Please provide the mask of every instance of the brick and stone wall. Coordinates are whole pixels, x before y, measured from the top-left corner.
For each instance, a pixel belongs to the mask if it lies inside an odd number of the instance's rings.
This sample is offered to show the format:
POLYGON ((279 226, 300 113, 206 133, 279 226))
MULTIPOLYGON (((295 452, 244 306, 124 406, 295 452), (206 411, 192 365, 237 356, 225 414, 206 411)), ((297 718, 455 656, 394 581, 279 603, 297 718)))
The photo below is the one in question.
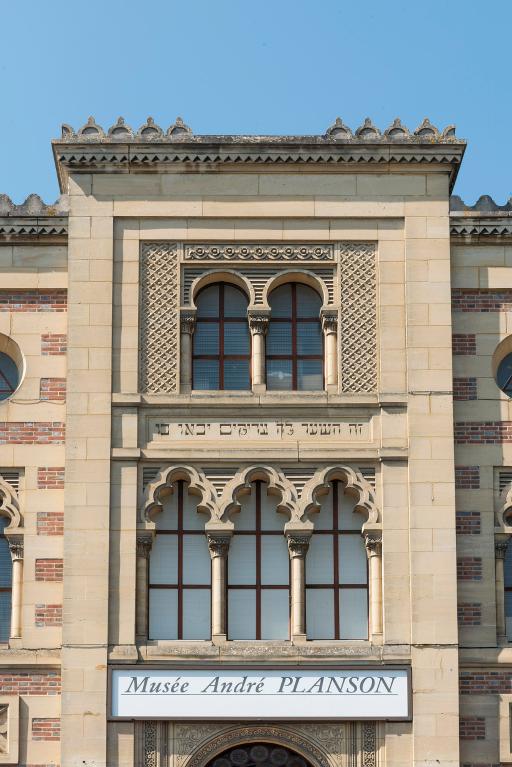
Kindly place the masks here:
POLYGON ((471 535, 479 535, 481 532, 481 513, 477 511, 456 511, 456 532, 460 535, 466 534, 471 535))
POLYGON ((45 333, 41 335, 41 356, 58 356, 65 355, 67 351, 67 334, 55 333, 45 333))
POLYGON ((35 580, 45 582, 62 582, 63 578, 63 560, 58 558, 49 558, 45 559, 35 559, 35 580))
POLYGON ((45 400, 63 402, 66 400, 66 378, 41 378, 40 387, 40 399, 45 400))
POLYGON ((64 467, 38 467, 37 472, 37 485, 38 489, 64 489, 64 467))
POLYGON ((472 356, 476 355, 476 334, 457 333, 452 335, 452 344, 453 354, 457 356, 472 356))
POLYGON ((64 312, 67 308, 67 291, 64 289, 57 289, 39 290, 35 289, 25 290, 0 290, 0 311, 9 312, 64 312))
POLYGON ((12 670, 0 672, 0 694, 5 695, 13 694, 26 696, 35 695, 39 696, 50 695, 59 695, 61 692, 61 676, 60 671, 20 671, 12 670))
POLYGON ((51 422, 12 422, 0 421, 0 444, 64 444, 65 430, 65 424, 59 421, 51 422))
POLYGON ((32 718, 32 740, 37 741, 56 741, 60 740, 60 718, 54 717, 48 718, 32 718))
POLYGON ((472 602, 459 602, 457 609, 458 624, 462 627, 471 626, 480 626, 482 617, 482 607, 480 603, 472 602))
POLYGON ((455 401, 469 401, 477 399, 477 381, 476 377, 457 377, 453 379, 453 397, 455 401))
POLYGON ((479 489, 480 485, 480 471, 479 466, 455 466, 455 485, 456 489, 479 489))
POLYGON ((482 558, 473 556, 465 556, 457 558, 457 577, 459 581, 482 581, 482 558))
POLYGON ((62 604, 35 604, 35 623, 36 627, 62 626, 62 604))
POLYGON ((38 512, 36 522, 38 535, 63 535, 64 517, 63 512, 38 512))

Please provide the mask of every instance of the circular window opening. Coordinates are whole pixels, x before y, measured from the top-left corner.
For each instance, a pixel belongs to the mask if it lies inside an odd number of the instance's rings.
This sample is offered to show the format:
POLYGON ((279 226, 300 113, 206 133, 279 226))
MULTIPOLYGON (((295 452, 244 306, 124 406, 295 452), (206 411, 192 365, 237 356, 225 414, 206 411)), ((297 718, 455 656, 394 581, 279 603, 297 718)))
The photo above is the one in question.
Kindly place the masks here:
POLYGON ((498 366, 496 374, 496 381, 499 388, 508 396, 512 398, 512 352, 502 359, 498 366))
POLYGON ((12 396, 19 387, 22 381, 24 372, 24 363, 22 354, 17 344, 10 338, 0 333, 0 402, 6 400, 12 396))

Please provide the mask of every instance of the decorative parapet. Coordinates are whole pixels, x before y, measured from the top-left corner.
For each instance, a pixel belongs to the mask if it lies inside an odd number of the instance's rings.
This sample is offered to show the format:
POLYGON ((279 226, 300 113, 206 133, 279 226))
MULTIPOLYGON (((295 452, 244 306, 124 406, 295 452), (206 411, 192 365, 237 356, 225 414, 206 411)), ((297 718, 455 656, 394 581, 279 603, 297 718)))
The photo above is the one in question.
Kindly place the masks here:
POLYGON ((6 194, 0 194, 0 239, 14 239, 18 241, 25 239, 41 238, 58 240, 67 238, 68 230, 68 222, 67 218, 69 205, 67 196, 63 195, 53 204, 47 204, 36 194, 29 195, 25 201, 19 205, 14 204, 6 194))
POLYGON ((450 201, 450 232, 452 236, 459 237, 512 237, 512 197, 503 205, 499 205, 488 195, 482 195, 473 206, 466 205, 459 196, 451 196, 450 201))
POLYGON ((452 166, 451 179, 453 183, 467 143, 456 136, 454 125, 440 130, 425 119, 415 131, 410 131, 397 118, 384 132, 375 127, 368 117, 354 132, 338 118, 323 135, 195 135, 180 117, 166 130, 157 125, 151 117, 137 130, 133 129, 121 118, 107 130, 98 125, 92 117, 78 131, 67 125, 63 125, 61 138, 52 142, 61 188, 65 189, 65 180, 67 172, 109 172, 131 168, 150 172, 185 164, 194 166, 227 164, 231 165, 268 164, 280 165, 298 163, 313 165, 326 164, 367 163, 384 165, 428 163, 452 166))

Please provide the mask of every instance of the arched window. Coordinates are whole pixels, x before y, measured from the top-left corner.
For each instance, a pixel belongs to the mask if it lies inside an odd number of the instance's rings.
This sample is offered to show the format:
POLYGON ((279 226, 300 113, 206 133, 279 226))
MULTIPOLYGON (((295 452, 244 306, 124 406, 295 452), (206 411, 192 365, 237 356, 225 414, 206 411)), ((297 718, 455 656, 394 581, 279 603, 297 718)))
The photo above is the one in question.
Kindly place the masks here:
POLYGON ((12 561, 8 541, 4 533, 5 529, 10 524, 10 520, 0 515, 0 642, 5 643, 9 642, 11 617, 12 587, 12 561))
POLYGON ((289 635, 289 557, 284 531, 285 517, 276 511, 276 502, 266 492, 266 486, 261 480, 251 483, 251 494, 240 499, 241 510, 233 517, 235 527, 229 550, 227 565, 228 613, 228 639, 287 639, 289 635))
POLYGON ((163 502, 163 509, 156 517, 156 534, 150 556, 149 573, 149 639, 208 639, 211 635, 210 623, 211 595, 211 562, 205 532, 205 517, 197 511, 197 500, 189 494, 185 481, 177 481, 174 493, 163 502))
POLYGON ((271 310, 270 320, 266 343, 266 368, 267 390, 323 390, 323 339, 319 314, 322 302, 320 296, 312 289, 304 285, 292 283, 277 287, 269 296, 269 303, 271 310))
POLYGON ((363 521, 360 515, 353 512, 355 501, 343 493, 343 484, 334 480, 330 493, 323 498, 320 511, 314 515, 314 529, 306 559, 306 617, 307 635, 309 639, 368 639, 368 589, 367 558, 361 531, 363 521))
POLYGON ((222 283, 206 287, 200 291, 196 299, 197 311, 196 325, 193 340, 193 388, 197 390, 250 390, 250 336, 247 317, 248 300, 243 292, 236 287, 222 283))

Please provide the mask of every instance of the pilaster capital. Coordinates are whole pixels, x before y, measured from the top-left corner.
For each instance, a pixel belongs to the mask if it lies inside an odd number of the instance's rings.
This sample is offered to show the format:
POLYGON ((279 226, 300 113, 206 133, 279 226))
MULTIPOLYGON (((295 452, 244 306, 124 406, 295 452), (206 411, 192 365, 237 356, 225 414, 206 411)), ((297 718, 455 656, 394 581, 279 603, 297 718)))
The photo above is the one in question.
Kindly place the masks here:
POLYGON ((504 560, 506 555, 510 540, 510 538, 505 538, 495 539, 495 558, 498 560, 504 560))
POLYGON ((310 536, 308 535, 289 534, 287 537, 287 541, 290 558, 304 558, 308 550, 310 542, 310 536))
POLYGON ((264 335, 267 333, 269 320, 269 315, 261 312, 256 313, 252 312, 248 312, 248 317, 249 327, 252 335, 264 335))
POLYGON ((321 315, 322 329, 325 334, 337 333, 338 325, 338 311, 334 309, 327 309, 321 311, 321 315))
POLYGON ((207 533, 207 540, 211 558, 218 557, 226 557, 228 553, 231 537, 231 536, 224 533, 207 533))
POLYGON ((153 540, 151 535, 145 534, 139 534, 136 538, 136 550, 137 556, 143 558, 148 559, 151 551, 153 540))
POLYGON ((196 319, 196 313, 193 311, 182 311, 180 315, 180 325, 181 333, 184 334, 193 335, 195 329, 196 319))
POLYGON ((23 560, 24 556, 24 541, 22 536, 10 536, 8 539, 8 543, 11 556, 13 562, 16 561, 23 560))
POLYGON ((373 533, 366 533, 364 537, 367 554, 369 558, 373 556, 381 556, 382 550, 382 533, 371 532, 373 533))

